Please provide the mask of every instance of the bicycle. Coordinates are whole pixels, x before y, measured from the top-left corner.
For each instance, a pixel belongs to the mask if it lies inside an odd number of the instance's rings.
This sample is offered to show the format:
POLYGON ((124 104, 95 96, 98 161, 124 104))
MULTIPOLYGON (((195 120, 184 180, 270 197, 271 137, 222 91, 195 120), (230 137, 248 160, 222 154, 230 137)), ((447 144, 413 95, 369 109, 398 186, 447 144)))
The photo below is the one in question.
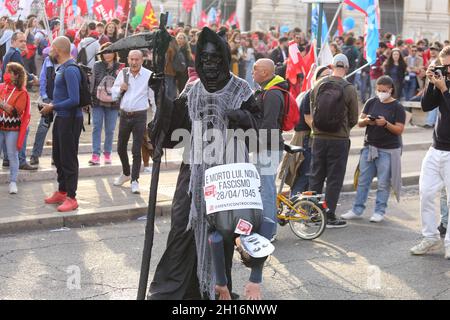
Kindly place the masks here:
POLYGON ((325 231, 327 220, 324 210, 327 210, 326 202, 324 200, 324 195, 313 192, 305 192, 289 198, 282 194, 290 165, 293 160, 293 155, 304 152, 304 148, 291 146, 286 144, 285 147, 285 151, 291 156, 286 167, 285 173, 283 176, 277 197, 277 216, 278 222, 281 226, 285 226, 288 224, 295 235, 301 239, 306 240, 313 240, 319 238, 323 233, 325 231))

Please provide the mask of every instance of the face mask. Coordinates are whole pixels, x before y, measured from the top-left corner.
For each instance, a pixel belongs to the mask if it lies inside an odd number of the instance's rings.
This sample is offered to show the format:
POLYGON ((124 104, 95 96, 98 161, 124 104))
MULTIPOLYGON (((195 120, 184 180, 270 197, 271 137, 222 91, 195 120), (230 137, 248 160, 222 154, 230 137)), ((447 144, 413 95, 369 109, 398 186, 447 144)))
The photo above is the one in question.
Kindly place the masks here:
POLYGON ((376 92, 377 96, 382 102, 386 101, 391 97, 391 93, 380 92, 376 92))
POLYGON ((11 84, 12 81, 11 76, 9 73, 6 73, 3 78, 4 78, 4 82, 7 84, 11 84))

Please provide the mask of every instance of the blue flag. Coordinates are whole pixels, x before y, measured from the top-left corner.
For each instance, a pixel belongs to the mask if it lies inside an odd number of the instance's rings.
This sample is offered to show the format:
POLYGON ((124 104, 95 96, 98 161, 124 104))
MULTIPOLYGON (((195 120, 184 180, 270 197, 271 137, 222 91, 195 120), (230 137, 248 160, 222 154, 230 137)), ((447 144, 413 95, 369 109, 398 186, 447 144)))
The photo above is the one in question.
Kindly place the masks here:
MULTIPOLYGON (((312 35, 313 39, 315 39, 318 32, 319 18, 319 5, 317 4, 313 4, 312 7, 312 12, 311 27, 312 35)), ((328 26, 326 16, 324 11, 323 10, 322 21, 322 43, 324 43, 328 41, 326 38, 328 34, 328 26)))
POLYGON ((365 37, 365 48, 366 58, 369 64, 374 64, 376 61, 376 52, 379 46, 379 27, 380 23, 379 10, 379 0, 345 0, 344 2, 350 6, 356 9, 366 15, 366 24, 365 28, 366 32, 365 37))

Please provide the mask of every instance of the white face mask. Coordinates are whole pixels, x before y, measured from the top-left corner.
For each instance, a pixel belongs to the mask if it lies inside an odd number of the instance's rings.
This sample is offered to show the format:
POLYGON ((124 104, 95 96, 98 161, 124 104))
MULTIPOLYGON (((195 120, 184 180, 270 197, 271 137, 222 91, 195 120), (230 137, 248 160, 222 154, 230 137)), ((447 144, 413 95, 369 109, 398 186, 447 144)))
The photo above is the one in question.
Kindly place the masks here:
POLYGON ((391 98, 391 93, 382 92, 378 92, 377 90, 376 94, 379 99, 383 102, 386 101, 391 98))

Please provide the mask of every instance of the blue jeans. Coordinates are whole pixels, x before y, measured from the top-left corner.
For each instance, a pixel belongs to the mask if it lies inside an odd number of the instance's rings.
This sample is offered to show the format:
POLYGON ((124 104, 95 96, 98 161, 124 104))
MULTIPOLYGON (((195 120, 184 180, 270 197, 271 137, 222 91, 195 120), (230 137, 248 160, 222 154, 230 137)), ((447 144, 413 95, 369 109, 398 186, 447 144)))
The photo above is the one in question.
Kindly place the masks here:
POLYGON ((306 135, 303 142, 304 154, 304 159, 299 168, 297 174, 297 178, 291 190, 291 195, 295 195, 309 190, 309 184, 311 165, 311 158, 310 137, 306 135))
MULTIPOLYGON (((19 158, 19 166, 25 165, 27 163, 26 160, 26 156, 27 140, 29 132, 29 128, 28 126, 26 133, 22 148, 21 149, 18 156, 19 158)), ((5 142, 2 142, 3 146, 4 160, 9 161, 9 155, 6 151, 7 146, 6 148, 5 142)))
POLYGON ((371 97, 371 84, 370 75, 371 74, 367 73, 362 72, 360 78, 360 89, 361 99, 364 104, 368 99, 372 98, 371 97))
POLYGON ((405 81, 404 86, 404 93, 405 99, 406 101, 410 101, 416 94, 417 88, 417 81, 416 77, 411 77, 409 81, 405 81))
MULTIPOLYGON (((277 195, 276 184, 276 172, 279 164, 281 160, 282 153, 280 152, 277 157, 277 153, 263 151, 258 154, 258 161, 256 167, 260 175, 261 181, 261 194, 263 206, 263 215, 268 218, 274 221, 277 221, 276 216, 277 216, 276 199, 277 195)), ((277 232, 277 224, 274 224, 272 235, 275 236, 277 232)))
POLYGON ((440 201, 441 211, 441 223, 445 226, 449 225, 448 224, 448 217, 449 211, 447 199, 447 194, 445 189, 443 189, 441 193, 440 201))
POLYGON ((45 142, 46 137, 49 130, 50 124, 47 125, 44 120, 46 119, 42 117, 41 116, 38 126, 35 137, 35 139, 31 156, 37 158, 41 157, 45 142))
POLYGON ((17 178, 19 170, 19 160, 18 156, 17 143, 19 132, 17 131, 0 131, 0 145, 6 145, 6 153, 4 153, 4 158, 8 156, 9 161, 10 175, 10 182, 17 182, 17 178))
POLYGON ((378 186, 376 199, 375 214, 385 215, 390 192, 391 182, 390 183, 391 175, 391 157, 389 153, 379 151, 379 157, 373 161, 369 162, 367 160, 369 151, 368 148, 364 148, 361 155, 360 162, 360 175, 355 202, 353 208, 353 212, 357 215, 362 215, 366 208, 366 204, 373 179, 376 176, 378 180, 378 186))
POLYGON ((93 124, 92 138, 93 150, 93 154, 100 156, 101 154, 101 138, 103 123, 105 124, 105 133, 104 152, 111 154, 112 150, 114 134, 119 112, 117 109, 113 109, 109 107, 96 106, 92 108, 93 124))
POLYGON ((433 126, 435 126, 436 122, 437 122, 438 112, 439 109, 437 108, 427 113, 426 125, 433 126))

